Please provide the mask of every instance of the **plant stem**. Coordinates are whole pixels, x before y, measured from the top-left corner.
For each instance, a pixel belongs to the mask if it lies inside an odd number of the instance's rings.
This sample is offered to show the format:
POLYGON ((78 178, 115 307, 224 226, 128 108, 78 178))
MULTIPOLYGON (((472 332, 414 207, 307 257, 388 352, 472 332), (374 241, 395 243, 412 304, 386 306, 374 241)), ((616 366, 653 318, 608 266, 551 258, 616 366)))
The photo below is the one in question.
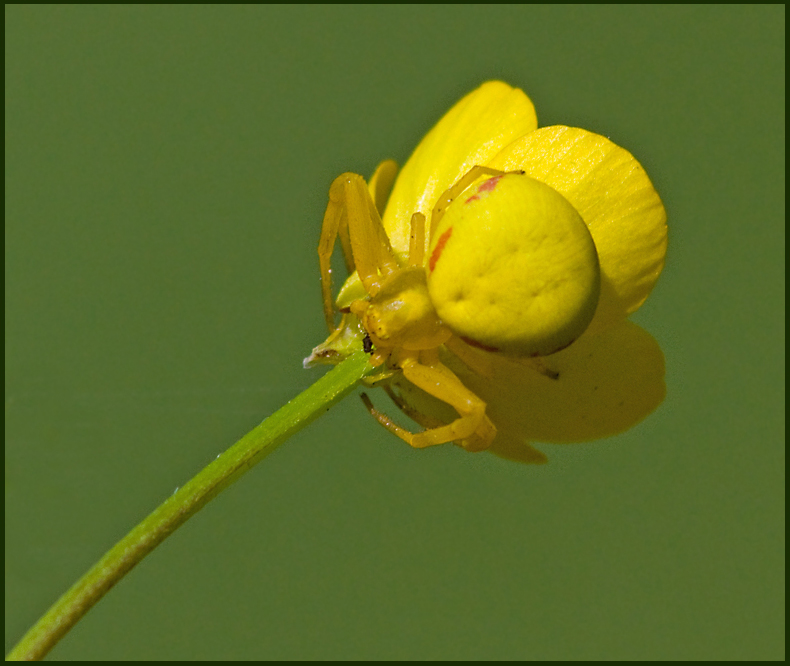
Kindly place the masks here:
POLYGON ((370 371, 367 355, 361 351, 352 355, 252 430, 179 489, 113 547, 41 617, 7 656, 7 660, 40 660, 107 591, 168 536, 212 499, 292 435, 324 413, 353 389, 361 378, 370 371))

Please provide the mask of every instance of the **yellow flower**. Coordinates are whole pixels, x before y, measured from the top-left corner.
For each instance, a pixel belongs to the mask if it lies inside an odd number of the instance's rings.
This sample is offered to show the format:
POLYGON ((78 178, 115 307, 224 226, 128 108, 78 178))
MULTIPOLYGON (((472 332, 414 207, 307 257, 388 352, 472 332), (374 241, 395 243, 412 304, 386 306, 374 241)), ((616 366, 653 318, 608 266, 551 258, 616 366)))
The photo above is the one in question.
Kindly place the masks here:
MULTIPOLYGON (((590 325, 569 347, 536 360, 491 353, 456 341, 452 353, 443 345, 440 350, 442 363, 451 369, 463 384, 486 403, 486 413, 498 430, 490 450, 505 457, 530 462, 545 462, 545 456, 530 446, 529 441, 564 442, 589 440, 621 432, 635 424, 656 408, 665 395, 663 356, 654 338, 625 318, 641 306, 657 281, 664 264, 667 239, 665 208, 642 167, 631 154, 602 136, 580 129, 556 125, 538 129, 533 104, 522 91, 499 81, 487 82, 458 102, 423 139, 397 177, 381 220, 396 258, 403 266, 408 258, 412 216, 419 212, 429 220, 439 197, 476 165, 504 172, 520 171, 560 193, 581 216, 594 242, 600 268, 600 295, 590 325)), ((389 379, 389 391, 402 409, 428 428, 451 422, 458 415, 446 404, 420 390, 398 374, 389 379)), ((370 181, 369 192, 380 210, 395 171, 393 162, 384 162, 370 181)), ((366 295, 355 273, 346 283, 337 300, 341 308, 366 295)), ((315 349, 312 361, 330 357, 333 349, 342 356, 341 334, 315 349)), ((365 332, 350 318, 343 334, 361 337, 365 332)))

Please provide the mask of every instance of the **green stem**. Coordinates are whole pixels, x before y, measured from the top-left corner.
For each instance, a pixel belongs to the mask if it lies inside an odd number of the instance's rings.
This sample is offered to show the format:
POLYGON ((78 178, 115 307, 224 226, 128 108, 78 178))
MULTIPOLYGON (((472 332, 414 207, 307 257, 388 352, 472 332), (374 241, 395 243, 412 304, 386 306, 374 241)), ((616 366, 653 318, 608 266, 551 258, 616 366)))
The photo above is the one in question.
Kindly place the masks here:
POLYGON ((322 414, 352 390, 360 379, 370 371, 367 354, 358 351, 252 430, 179 489, 111 549, 41 617, 7 656, 7 660, 33 660, 42 658, 106 592, 168 536, 212 499, 288 438, 322 414))

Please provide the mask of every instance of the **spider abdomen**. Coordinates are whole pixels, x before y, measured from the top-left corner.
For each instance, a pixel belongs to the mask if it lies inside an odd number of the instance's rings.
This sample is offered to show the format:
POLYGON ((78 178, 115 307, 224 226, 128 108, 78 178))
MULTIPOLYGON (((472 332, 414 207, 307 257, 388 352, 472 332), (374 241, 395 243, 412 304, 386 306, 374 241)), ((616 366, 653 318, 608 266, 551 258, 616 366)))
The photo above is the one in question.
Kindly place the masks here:
POLYGON ((455 333, 471 344, 490 350, 518 356, 545 356, 566 347, 583 333, 594 316, 600 290, 600 272, 596 248, 585 223, 570 203, 551 187, 524 175, 508 174, 482 180, 466 190, 450 204, 432 235, 427 262, 429 293, 439 318, 455 333))

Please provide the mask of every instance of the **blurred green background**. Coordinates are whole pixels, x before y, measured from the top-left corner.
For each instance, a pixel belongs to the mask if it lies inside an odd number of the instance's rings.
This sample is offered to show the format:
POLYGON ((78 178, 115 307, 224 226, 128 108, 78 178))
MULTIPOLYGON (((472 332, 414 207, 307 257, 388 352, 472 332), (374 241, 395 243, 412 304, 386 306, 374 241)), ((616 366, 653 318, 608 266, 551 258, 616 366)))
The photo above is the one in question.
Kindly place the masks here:
POLYGON ((348 169, 366 175, 386 156, 403 163, 421 137, 455 101, 487 79, 500 78, 527 91, 537 107, 539 123, 580 126, 610 137, 640 158, 665 201, 671 226, 668 264, 656 290, 634 319, 656 337, 666 354, 668 397, 641 425, 614 439, 573 446, 542 446, 550 465, 533 468, 447 446, 417 452, 382 430, 352 396, 293 439, 179 530, 104 598, 49 656, 56 659, 778 659, 784 657, 784 7, 530 7, 6 6, 6 650, 104 551, 203 465, 323 372, 302 370, 301 360, 324 336, 315 248, 331 178, 348 169))

